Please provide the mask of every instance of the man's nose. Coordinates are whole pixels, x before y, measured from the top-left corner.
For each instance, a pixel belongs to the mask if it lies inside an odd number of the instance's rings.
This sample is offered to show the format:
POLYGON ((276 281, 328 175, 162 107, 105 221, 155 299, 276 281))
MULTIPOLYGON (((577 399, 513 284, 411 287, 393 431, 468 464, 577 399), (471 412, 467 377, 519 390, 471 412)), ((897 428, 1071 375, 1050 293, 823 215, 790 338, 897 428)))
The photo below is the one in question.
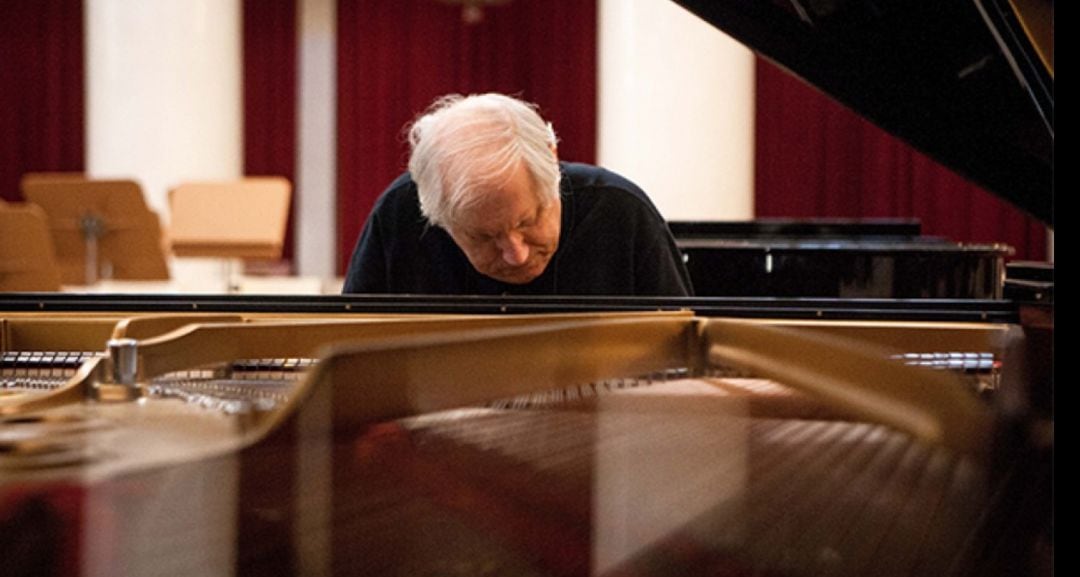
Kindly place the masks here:
POLYGON ((523 264, 528 260, 529 254, 529 248, 521 234, 517 233, 511 233, 499 239, 499 247, 504 261, 511 266, 519 266, 523 264))

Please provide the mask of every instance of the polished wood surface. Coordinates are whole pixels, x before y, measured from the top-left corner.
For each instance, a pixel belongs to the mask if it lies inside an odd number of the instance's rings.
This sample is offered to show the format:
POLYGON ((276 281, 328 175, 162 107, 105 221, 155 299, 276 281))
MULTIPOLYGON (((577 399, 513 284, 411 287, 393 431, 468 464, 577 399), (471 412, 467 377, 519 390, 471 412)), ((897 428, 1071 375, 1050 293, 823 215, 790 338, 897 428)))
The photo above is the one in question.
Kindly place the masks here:
MULTIPOLYGON (((410 316, 342 319, 209 315, 6 315, 4 353, 60 346, 98 352, 54 387, 0 397, 0 525, 3 534, 45 535, 26 550, 0 538, 0 548, 21 574, 161 574, 397 574, 601 575, 650 574, 922 574, 951 566, 959 574, 983 574, 988 545, 981 534, 1003 530, 985 518, 999 508, 987 496, 1002 489, 993 471, 998 445, 988 423, 992 411, 959 375, 902 365, 882 343, 918 342, 934 323, 861 323, 729 321, 678 312, 484 317, 410 316), (119 395, 102 339, 135 336, 140 369, 136 396, 119 395), (74 545, 58 546, 72 533, 82 535, 74 545), (912 333, 907 338, 880 336, 893 330, 912 333), (790 380, 783 385, 755 374, 790 380)), ((960 345, 1000 353, 1002 326, 937 324, 960 345)), ((0 380, 18 385, 18 367, 2 366, 0 380)))
POLYGON ((288 180, 280 177, 252 177, 231 181, 185 183, 169 191, 169 199, 171 219, 170 240, 173 253, 185 257, 248 258, 276 259, 281 257, 290 207, 292 187, 288 180))
POLYGON ((45 210, 61 273, 62 283, 69 285, 93 284, 99 279, 144 280, 167 280, 170 276, 164 253, 165 240, 158 215, 146 204, 140 184, 131 180, 102 180, 66 175, 55 177, 42 176, 22 180, 23 197, 45 210), (93 246, 87 243, 87 236, 96 240, 93 246))

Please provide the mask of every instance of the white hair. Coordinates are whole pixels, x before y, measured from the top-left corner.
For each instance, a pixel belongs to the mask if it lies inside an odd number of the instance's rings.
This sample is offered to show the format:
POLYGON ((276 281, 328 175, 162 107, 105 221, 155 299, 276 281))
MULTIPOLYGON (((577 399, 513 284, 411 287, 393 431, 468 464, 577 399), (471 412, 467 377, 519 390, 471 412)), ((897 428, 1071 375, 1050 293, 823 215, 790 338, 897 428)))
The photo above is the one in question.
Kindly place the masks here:
POLYGON ((512 175, 514 171, 522 162, 530 175, 541 203, 545 206, 558 200, 560 171, 554 150, 557 140, 552 126, 541 118, 534 105, 502 94, 490 93, 470 96, 452 95, 439 98, 409 129, 410 152, 409 171, 418 188, 421 212, 433 224, 446 228, 486 190, 503 185, 512 175))

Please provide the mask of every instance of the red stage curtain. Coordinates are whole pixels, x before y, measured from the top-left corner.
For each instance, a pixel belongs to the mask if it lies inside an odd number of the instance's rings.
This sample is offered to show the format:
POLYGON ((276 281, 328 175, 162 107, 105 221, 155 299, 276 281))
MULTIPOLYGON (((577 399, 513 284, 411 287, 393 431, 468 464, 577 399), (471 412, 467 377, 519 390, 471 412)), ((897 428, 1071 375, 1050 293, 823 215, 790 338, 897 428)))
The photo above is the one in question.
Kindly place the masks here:
POLYGON ((85 166, 84 149, 85 116, 84 111, 83 0, 3 0, 0 4, 0 199, 21 200, 19 181, 24 173, 38 171, 83 171, 85 166))
POLYGON ((561 158, 594 163, 596 134, 596 0, 562 0, 555 2, 512 0, 506 4, 484 8, 482 21, 472 25, 463 22, 461 6, 437 0, 338 0, 338 261, 342 272, 376 196, 405 168, 408 153, 402 128, 438 96, 448 93, 505 92, 539 104, 543 115, 552 121, 561 139, 559 150, 561 158))
POLYGON ((283 259, 291 261, 294 253, 293 243, 295 208, 301 190, 296 178, 297 39, 297 0, 243 0, 243 71, 244 115, 243 122, 244 174, 254 176, 270 175, 287 177, 294 186, 293 201, 283 251, 283 259))
POLYGON ((1042 224, 942 166, 769 63, 758 60, 757 73, 755 212, 760 217, 915 217, 921 220, 924 233, 963 242, 1002 242, 1016 248, 1015 259, 1046 260, 1046 229, 1042 224))

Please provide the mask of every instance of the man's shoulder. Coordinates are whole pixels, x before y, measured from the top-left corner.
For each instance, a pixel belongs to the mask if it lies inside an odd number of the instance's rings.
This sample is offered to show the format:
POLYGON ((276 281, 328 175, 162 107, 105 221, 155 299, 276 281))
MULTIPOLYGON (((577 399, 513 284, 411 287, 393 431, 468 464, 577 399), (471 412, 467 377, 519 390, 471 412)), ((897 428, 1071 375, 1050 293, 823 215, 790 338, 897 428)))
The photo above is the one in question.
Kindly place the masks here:
POLYGON ((417 188, 409 173, 405 172, 396 178, 380 195, 375 204, 374 212, 392 211, 396 212, 409 209, 418 210, 418 197, 417 188))
POLYGON ((369 225, 379 230, 384 239, 383 243, 401 243, 414 242, 422 236, 427 224, 420 211, 417 188, 408 173, 404 173, 392 182, 381 194, 373 205, 369 219, 369 225))
POLYGON ((561 162, 560 168, 563 175, 574 189, 601 188, 611 188, 629 191, 638 196, 646 197, 644 193, 638 186, 628 179, 610 170, 600 167, 583 163, 561 162))
POLYGON ((563 162, 561 166, 563 176, 566 180, 568 191, 575 197, 574 202, 589 206, 602 207, 606 210, 613 209, 617 212, 630 211, 647 213, 657 219, 662 219, 657 209, 644 191, 633 182, 619 174, 604 168, 586 164, 563 162))

